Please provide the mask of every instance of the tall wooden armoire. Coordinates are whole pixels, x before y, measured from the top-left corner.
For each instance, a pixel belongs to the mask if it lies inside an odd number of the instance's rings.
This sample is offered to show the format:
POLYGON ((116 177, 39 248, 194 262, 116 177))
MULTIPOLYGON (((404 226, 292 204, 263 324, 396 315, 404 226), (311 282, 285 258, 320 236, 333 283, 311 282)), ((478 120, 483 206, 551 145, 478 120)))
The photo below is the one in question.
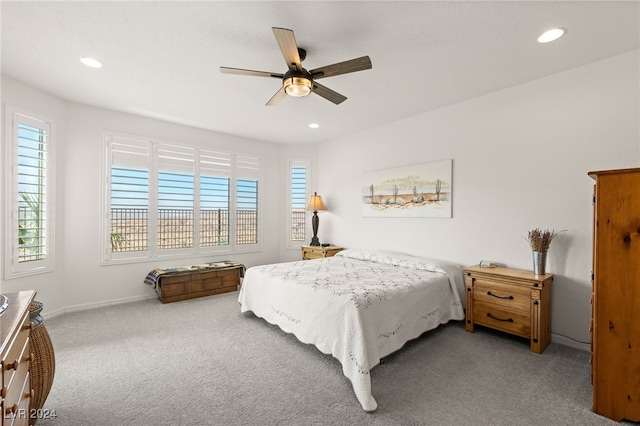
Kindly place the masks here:
POLYGON ((640 422, 640 168, 590 172, 589 176, 595 180, 594 203, 593 267, 592 284, 593 288, 592 311, 592 364, 593 410, 600 415, 619 421, 623 419, 640 422))

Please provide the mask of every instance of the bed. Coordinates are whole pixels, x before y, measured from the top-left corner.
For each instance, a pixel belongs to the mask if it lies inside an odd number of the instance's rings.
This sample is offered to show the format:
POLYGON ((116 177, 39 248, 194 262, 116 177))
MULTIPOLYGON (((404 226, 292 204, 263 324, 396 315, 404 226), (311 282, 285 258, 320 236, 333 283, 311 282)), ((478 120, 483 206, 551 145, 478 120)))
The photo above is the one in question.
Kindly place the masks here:
POLYGON ((386 251, 347 249, 327 258, 250 267, 246 272, 238 299, 242 312, 252 311, 256 316, 278 326, 285 332, 294 334, 301 342, 314 345, 323 353, 332 355, 340 361, 344 375, 351 381, 355 395, 365 411, 375 411, 378 405, 371 393, 370 371, 385 356, 399 349, 408 341, 451 320, 464 320, 464 279, 461 267, 452 263, 386 251))

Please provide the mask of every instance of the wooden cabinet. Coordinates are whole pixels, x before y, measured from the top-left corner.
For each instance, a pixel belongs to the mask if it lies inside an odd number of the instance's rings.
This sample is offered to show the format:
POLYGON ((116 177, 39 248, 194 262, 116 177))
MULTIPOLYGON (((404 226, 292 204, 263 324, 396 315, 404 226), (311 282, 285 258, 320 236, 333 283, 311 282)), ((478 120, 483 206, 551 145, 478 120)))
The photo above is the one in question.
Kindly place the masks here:
POLYGON ((554 274, 536 275, 531 271, 500 267, 490 268, 482 268, 478 266, 464 268, 466 292, 466 312, 465 327, 467 331, 474 332, 476 325, 481 325, 530 339, 530 350, 536 353, 542 353, 551 341, 551 286, 554 274))
POLYGON ((158 277, 156 288, 156 292, 160 301, 166 303, 229 292, 236 291, 243 275, 244 268, 243 264, 233 267, 222 269, 198 270, 166 274, 158 277))
POLYGON ((593 409, 598 414, 618 421, 624 419, 640 422, 640 168, 592 172, 588 174, 595 180, 594 199, 593 267, 592 284, 593 293, 592 304, 592 363, 593 409))
POLYGON ((2 369, 2 385, 0 393, 2 400, 1 404, 2 412, 2 425, 30 425, 29 412, 30 399, 33 392, 30 386, 29 376, 30 362, 33 356, 30 349, 30 337, 31 325, 29 311, 29 306, 35 296, 35 291, 26 291, 6 295, 9 300, 9 304, 5 312, 0 317, 0 362, 2 369))
POLYGON ((302 260, 307 260, 320 258, 331 257, 338 253, 344 249, 340 247, 330 246, 326 247, 318 246, 302 246, 302 260))

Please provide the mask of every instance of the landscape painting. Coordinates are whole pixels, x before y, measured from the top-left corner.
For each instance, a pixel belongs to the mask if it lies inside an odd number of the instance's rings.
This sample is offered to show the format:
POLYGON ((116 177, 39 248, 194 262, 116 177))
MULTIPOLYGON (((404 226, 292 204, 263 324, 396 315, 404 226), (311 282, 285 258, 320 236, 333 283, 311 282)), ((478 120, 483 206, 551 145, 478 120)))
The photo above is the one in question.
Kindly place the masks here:
POLYGON ((452 197, 452 159, 388 169, 364 172, 362 187, 362 215, 366 217, 431 217, 448 218, 452 217, 451 201, 452 197))

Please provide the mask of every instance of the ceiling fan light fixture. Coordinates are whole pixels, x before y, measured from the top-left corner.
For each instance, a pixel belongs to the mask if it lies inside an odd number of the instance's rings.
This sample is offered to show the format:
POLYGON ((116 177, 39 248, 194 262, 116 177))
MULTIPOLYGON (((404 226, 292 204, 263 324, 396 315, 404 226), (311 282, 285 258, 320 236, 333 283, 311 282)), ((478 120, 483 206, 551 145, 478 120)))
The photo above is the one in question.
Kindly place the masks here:
POLYGON ((293 76, 285 79, 284 82, 284 89, 287 94, 294 97, 302 97, 306 96, 311 93, 312 82, 308 79, 304 77, 297 77, 293 76))
POLYGON ((220 67, 221 73, 274 78, 279 79, 282 84, 278 90, 264 106, 271 106, 278 105, 287 95, 295 97, 304 97, 313 93, 337 105, 345 101, 347 97, 315 81, 319 79, 370 69, 372 65, 369 57, 365 56, 325 66, 309 71, 302 67, 302 62, 306 57, 306 50, 297 46, 293 30, 276 27, 271 27, 288 69, 285 73, 269 72, 226 67, 220 67))

